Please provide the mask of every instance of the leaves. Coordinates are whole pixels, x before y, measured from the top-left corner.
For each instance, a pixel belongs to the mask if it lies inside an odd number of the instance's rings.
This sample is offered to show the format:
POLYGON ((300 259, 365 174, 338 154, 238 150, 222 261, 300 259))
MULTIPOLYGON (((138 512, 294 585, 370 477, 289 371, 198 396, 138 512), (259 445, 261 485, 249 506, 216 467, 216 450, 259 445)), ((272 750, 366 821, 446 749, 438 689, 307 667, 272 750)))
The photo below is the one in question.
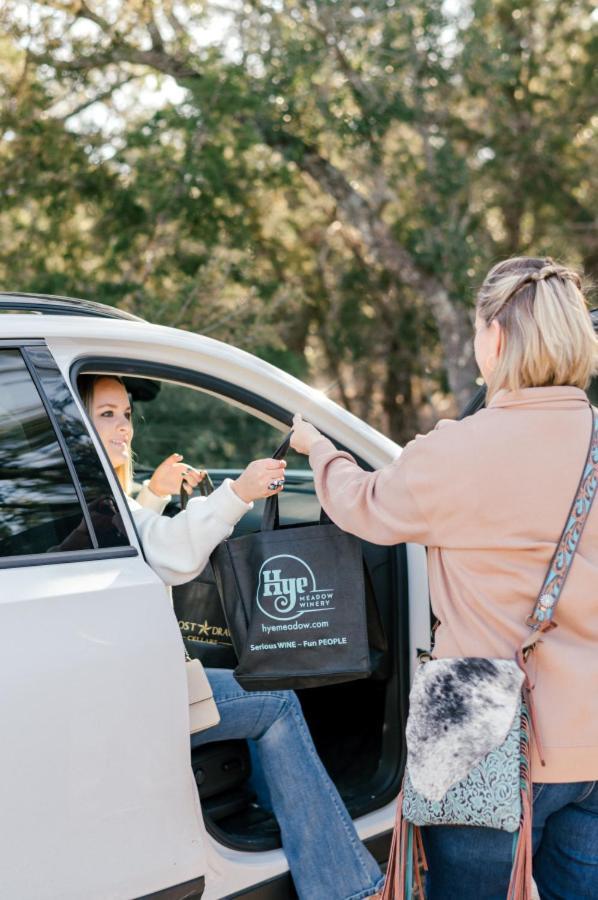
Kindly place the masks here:
POLYGON ((78 294, 121 305, 158 322, 194 329, 243 346, 307 378, 399 441, 465 402, 476 374, 471 352, 470 311, 476 285, 496 258, 518 252, 549 253, 598 273, 596 98, 597 23, 590 0, 495 0, 468 0, 450 5, 438 0, 370 0, 363 6, 347 0, 246 0, 242 3, 122 0, 117 17, 110 1, 22 3, 10 0, 3 5, 2 71, 0 75, 0 185, 0 272, 7 287, 78 294))

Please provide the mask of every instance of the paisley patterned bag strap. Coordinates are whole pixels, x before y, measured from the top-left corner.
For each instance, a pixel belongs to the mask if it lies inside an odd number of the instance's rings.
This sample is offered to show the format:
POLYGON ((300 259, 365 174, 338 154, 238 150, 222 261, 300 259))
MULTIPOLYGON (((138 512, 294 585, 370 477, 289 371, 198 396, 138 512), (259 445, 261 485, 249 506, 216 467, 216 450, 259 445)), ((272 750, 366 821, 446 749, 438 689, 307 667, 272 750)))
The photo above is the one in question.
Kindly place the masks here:
POLYGON ((523 649, 529 651, 538 640, 539 634, 555 627, 553 616, 577 549, 598 485, 598 414, 590 407, 592 415, 592 429, 588 451, 579 485, 564 528, 551 561, 544 581, 532 613, 526 621, 534 633, 524 642, 523 649))

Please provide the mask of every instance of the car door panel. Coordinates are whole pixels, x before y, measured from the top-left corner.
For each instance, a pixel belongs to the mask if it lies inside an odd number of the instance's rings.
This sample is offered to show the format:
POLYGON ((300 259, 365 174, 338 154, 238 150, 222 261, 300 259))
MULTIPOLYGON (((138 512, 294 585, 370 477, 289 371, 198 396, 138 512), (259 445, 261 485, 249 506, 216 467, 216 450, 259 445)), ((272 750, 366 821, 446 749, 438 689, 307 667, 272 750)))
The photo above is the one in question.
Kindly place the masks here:
MULTIPOLYGON (((19 386, 4 395, 5 408, 0 415, 1 483, 6 502, 3 513, 4 552, 0 572, 0 707, 4 738, 0 748, 2 828, 1 895, 16 900, 130 900, 203 877, 206 866, 202 824, 189 762, 188 700, 183 647, 167 589, 135 548, 135 535, 127 504, 106 485, 101 490, 121 512, 117 546, 99 548, 72 459, 66 468, 68 434, 58 432, 52 406, 58 398, 44 396, 41 381, 26 376, 27 351, 3 356, 5 384, 19 386), (71 552, 70 535, 51 527, 51 515, 59 514, 68 496, 70 522, 84 522, 84 550, 71 552), (46 530, 39 532, 40 515, 46 530)), ((92 443, 86 442, 89 466, 103 468, 92 443)))
POLYGON ((1 890, 6 897, 42 900, 131 898, 204 873, 195 792, 189 778, 189 750, 187 700, 183 658, 177 627, 164 586, 141 559, 132 559, 52 565, 51 580, 40 566, 32 580, 21 569, 3 570, 0 606, 0 668, 3 732, 14 737, 2 745, 2 810, 10 812, 10 828, 3 828, 3 853, 18 859, 20 847, 28 846, 35 864, 22 871, 4 867, 1 890))

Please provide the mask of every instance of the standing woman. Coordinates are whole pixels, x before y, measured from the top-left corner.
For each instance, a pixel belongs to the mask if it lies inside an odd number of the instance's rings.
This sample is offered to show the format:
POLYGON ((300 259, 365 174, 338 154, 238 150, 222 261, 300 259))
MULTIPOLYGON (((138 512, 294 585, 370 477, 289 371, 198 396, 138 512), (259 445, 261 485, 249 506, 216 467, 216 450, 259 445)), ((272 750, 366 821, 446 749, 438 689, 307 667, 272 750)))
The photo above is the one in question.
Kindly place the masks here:
MULTIPOLYGON (((487 388, 487 408, 461 421, 441 421, 432 432, 409 443, 397 460, 377 472, 364 472, 348 453, 340 452, 314 428, 296 416, 291 446, 310 457, 319 498, 331 519, 344 529, 374 543, 416 542, 427 546, 431 607, 439 621, 433 654, 438 658, 459 657, 513 658, 529 632, 526 622, 559 538, 577 488, 592 431, 592 411, 584 391, 597 368, 597 343, 577 273, 548 259, 521 257, 500 262, 489 272, 478 294, 476 309, 475 356, 487 388)), ((591 509, 556 615, 556 625, 534 652, 535 707, 545 766, 532 748, 534 876, 543 900, 598 898, 598 503, 591 509)), ((429 867, 427 897, 436 900, 505 900, 511 875, 513 835, 496 829, 437 825, 421 829, 429 867)))

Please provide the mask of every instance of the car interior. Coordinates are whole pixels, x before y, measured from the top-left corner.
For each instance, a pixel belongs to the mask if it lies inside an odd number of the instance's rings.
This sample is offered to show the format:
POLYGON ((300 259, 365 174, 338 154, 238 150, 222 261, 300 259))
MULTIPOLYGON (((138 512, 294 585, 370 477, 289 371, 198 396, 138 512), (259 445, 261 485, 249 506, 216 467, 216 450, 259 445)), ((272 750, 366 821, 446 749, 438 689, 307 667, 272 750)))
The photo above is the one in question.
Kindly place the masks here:
MULTIPOLYGON (((407 669, 407 579, 404 547, 382 547, 364 542, 372 671, 368 678, 329 686, 299 690, 298 694, 317 749, 353 818, 390 803, 398 792, 404 752, 403 725, 406 712, 407 669)), ((189 383, 148 376, 140 365, 130 365, 120 371, 133 402, 135 481, 137 491, 164 457, 178 451, 190 465, 207 470, 215 488, 227 477, 235 477, 251 459, 272 455, 285 433, 282 421, 275 427, 270 416, 236 398, 232 387, 228 397, 189 383)), ((216 742, 192 747, 192 765, 208 829, 217 840, 239 850, 264 850, 281 846, 278 827, 264 800, 249 741, 216 742)), ((188 654, 200 658, 205 666, 234 668, 236 660, 210 566, 193 582, 173 588, 173 603, 188 654)), ((320 511, 307 459, 289 450, 285 489, 279 499, 281 525, 319 522, 320 511)), ((259 530, 264 501, 260 501, 238 522, 235 535, 259 530)), ((180 497, 173 497, 163 514, 176 515, 181 507, 180 497)), ((93 364, 87 364, 84 371, 94 371, 93 364)), ((383 859, 388 848, 380 848, 383 859)))

